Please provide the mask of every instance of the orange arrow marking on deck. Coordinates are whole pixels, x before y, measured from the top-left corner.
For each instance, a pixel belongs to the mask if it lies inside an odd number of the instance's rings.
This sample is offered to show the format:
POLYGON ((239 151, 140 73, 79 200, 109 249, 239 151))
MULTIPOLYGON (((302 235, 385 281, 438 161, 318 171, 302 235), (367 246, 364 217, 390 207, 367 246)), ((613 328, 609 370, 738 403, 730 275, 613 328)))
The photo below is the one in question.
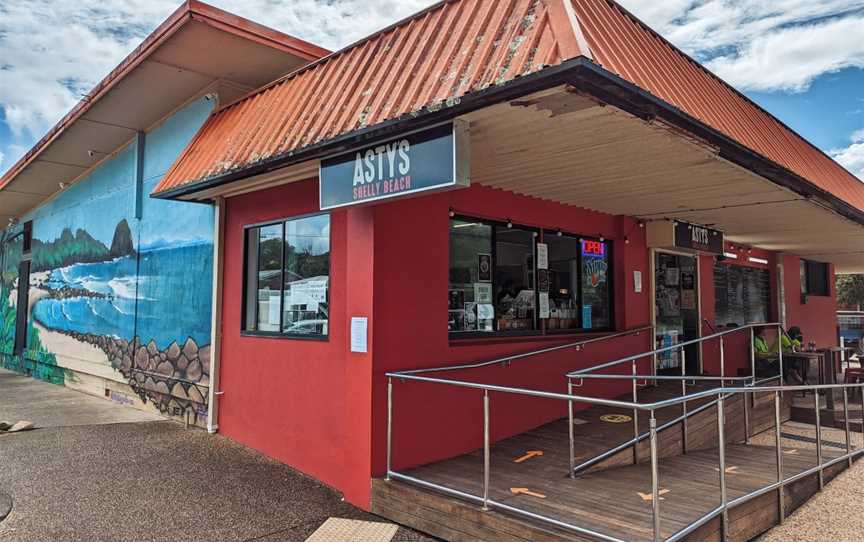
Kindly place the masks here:
POLYGON ((783 451, 783 454, 788 455, 796 455, 798 454, 798 450, 796 449, 788 449, 783 451))
MULTIPOLYGON (((736 474, 738 470, 738 466, 730 466, 725 469, 725 473, 728 474, 736 474)), ((719 467, 715 467, 714 470, 719 473, 719 467)))
POLYGON ((533 450, 527 451, 524 455, 518 458, 514 459, 514 463, 520 463, 532 458, 535 457, 543 456, 544 452, 540 450, 533 450))
POLYGON ((530 491, 528 488, 510 488, 511 493, 515 495, 525 495, 543 499, 545 499, 546 495, 530 491))
MULTIPOLYGON (((653 501, 653 495, 649 493, 649 494, 642 493, 637 491, 638 494, 643 500, 648 502, 653 501)), ((665 500, 662 496, 672 491, 668 489, 660 489, 658 493, 661 496, 659 500, 665 500)))

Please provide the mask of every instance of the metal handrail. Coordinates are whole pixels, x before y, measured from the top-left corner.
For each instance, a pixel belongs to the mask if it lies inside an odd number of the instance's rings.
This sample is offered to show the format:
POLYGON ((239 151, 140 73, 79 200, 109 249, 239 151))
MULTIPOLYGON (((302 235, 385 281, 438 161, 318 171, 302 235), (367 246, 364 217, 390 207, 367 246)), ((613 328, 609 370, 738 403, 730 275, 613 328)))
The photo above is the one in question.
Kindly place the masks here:
POLYGON ((581 374, 587 373, 603 369, 624 363, 635 361, 650 356, 678 350, 688 346, 700 343, 744 330, 753 329, 761 327, 777 327, 782 330, 782 323, 750 323, 744 325, 694 339, 672 345, 633 355, 627 357, 571 372, 565 375, 569 377, 577 377, 581 374))
POLYGON ((401 371, 390 373, 395 376, 410 375, 435 372, 441 372, 479 368, 492 365, 510 363, 517 360, 571 348, 582 349, 587 345, 613 339, 632 335, 637 336, 645 331, 654 329, 653 325, 648 325, 626 330, 619 332, 547 348, 532 351, 508 356, 492 360, 470 364, 452 365, 401 371))
POLYGON ((661 541, 660 524, 658 429, 655 410, 706 397, 716 395, 717 399, 711 403, 717 405, 719 477, 721 504, 709 512, 672 535, 665 541, 678 541, 714 517, 720 516, 724 540, 728 531, 728 512, 730 508, 771 491, 778 490, 780 523, 785 518, 784 486, 818 471, 821 488, 824 468, 846 460, 851 467, 854 456, 864 454, 864 446, 856 450, 852 449, 849 422, 848 389, 861 388, 861 411, 864 416, 864 383, 823 384, 819 385, 722 387, 693 393, 680 397, 648 403, 629 402, 546 392, 525 389, 391 373, 387 373, 388 379, 387 460, 387 480, 398 479, 480 503, 484 510, 496 508, 609 542, 626 542, 621 539, 493 500, 489 498, 490 474, 490 392, 514 393, 531 396, 631 408, 650 411, 649 427, 652 497, 653 541, 661 541), (484 426, 484 485, 482 497, 395 472, 392 468, 392 429, 393 377, 400 379, 454 385, 484 390, 483 398, 484 426), (765 393, 774 392, 776 461, 777 465, 777 481, 730 501, 726 492, 725 449, 725 420, 724 401, 734 394, 765 393), (817 443, 818 466, 787 478, 783 473, 781 442, 780 397, 783 392, 813 391, 816 413, 817 436, 822 434, 819 416, 819 391, 843 389, 846 438, 846 453, 826 463, 822 459, 820 438, 817 443))

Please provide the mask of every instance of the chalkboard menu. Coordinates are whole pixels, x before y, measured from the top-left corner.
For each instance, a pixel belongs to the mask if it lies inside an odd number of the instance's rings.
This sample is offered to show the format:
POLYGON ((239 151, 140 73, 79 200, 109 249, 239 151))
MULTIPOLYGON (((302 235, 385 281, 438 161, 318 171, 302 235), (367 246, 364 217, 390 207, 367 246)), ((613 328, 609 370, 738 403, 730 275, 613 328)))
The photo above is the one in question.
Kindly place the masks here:
POLYGON ((724 326, 729 324, 742 325, 749 323, 767 322, 769 317, 770 299, 770 273, 766 270, 741 266, 716 263, 714 267, 715 311, 717 325, 724 326))

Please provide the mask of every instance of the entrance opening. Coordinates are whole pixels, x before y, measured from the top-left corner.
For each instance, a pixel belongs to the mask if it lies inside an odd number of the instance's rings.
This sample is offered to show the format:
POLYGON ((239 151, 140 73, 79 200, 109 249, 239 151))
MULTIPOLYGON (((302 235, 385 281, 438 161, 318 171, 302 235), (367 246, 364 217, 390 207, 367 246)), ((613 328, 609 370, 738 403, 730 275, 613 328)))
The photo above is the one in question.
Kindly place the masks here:
MULTIPOLYGON (((696 257, 657 251, 655 259, 654 280, 656 336, 657 347, 661 348, 699 338, 698 273, 696 257)), ((658 372, 681 374, 681 359, 680 350, 669 351, 658 355, 658 372)), ((684 348, 686 361, 686 374, 698 374, 700 365, 700 352, 698 343, 684 348)))

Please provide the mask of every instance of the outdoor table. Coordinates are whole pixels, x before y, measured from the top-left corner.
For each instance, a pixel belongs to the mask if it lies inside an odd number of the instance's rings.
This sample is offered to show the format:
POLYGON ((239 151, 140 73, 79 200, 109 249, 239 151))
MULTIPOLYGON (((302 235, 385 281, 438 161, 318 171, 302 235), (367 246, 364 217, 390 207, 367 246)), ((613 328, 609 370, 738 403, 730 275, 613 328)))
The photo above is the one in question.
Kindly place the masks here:
POLYGON ((792 365, 787 365, 787 362, 793 360, 800 360, 806 369, 805 373, 801 375, 806 383, 810 381, 810 377, 813 373, 810 369, 811 364, 815 361, 817 366, 817 383, 821 384, 825 383, 825 376, 823 370, 825 356, 820 352, 810 352, 806 351, 794 352, 783 352, 784 361, 784 365, 791 367, 792 365))

